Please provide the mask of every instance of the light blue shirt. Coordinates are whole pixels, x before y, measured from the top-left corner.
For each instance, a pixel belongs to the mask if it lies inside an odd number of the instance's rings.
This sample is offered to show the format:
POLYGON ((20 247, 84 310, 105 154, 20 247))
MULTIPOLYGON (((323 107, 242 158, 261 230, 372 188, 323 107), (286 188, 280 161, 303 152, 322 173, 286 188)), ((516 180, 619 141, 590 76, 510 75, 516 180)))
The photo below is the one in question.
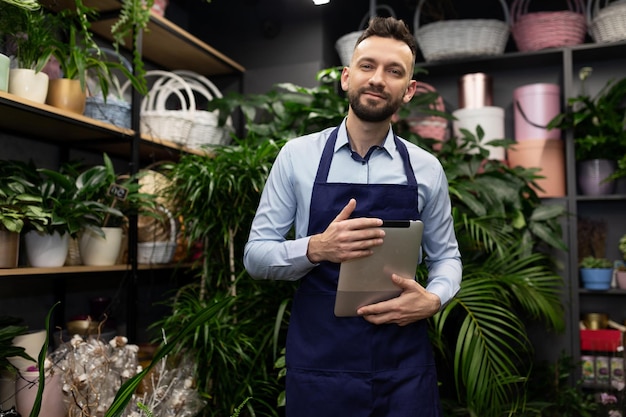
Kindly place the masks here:
MULTIPOLYGON (((256 279, 297 280, 305 276, 316 264, 311 263, 306 256, 309 239, 307 235, 312 190, 322 152, 333 127, 323 131, 290 140, 282 148, 273 166, 263 191, 244 252, 244 265, 251 276, 256 279), (294 225, 295 238, 287 240, 286 236, 294 225)), ((425 261, 429 271, 426 289, 440 297, 442 307, 459 291, 462 274, 462 263, 454 230, 446 176, 440 162, 430 153, 407 141, 401 139, 406 145, 418 185, 418 204, 424 226, 422 248, 427 255, 425 261)), ((395 146, 392 129, 388 133, 383 147, 374 150, 367 160, 358 161, 352 158, 344 119, 339 129, 327 182, 376 184, 407 184, 407 179, 401 157, 395 146)))

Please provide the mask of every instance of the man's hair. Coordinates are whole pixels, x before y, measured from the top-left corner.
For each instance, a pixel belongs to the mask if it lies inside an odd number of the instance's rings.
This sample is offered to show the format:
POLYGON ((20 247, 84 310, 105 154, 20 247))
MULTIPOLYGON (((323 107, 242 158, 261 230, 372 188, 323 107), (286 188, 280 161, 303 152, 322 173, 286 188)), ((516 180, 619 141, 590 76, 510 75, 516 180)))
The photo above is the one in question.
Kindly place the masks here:
POLYGON ((409 30, 408 27, 404 21, 391 17, 375 17, 370 19, 368 27, 366 29, 357 40, 356 45, 368 37, 375 36, 386 38, 392 38, 403 42, 407 44, 411 50, 414 60, 416 56, 418 46, 415 38, 409 30))

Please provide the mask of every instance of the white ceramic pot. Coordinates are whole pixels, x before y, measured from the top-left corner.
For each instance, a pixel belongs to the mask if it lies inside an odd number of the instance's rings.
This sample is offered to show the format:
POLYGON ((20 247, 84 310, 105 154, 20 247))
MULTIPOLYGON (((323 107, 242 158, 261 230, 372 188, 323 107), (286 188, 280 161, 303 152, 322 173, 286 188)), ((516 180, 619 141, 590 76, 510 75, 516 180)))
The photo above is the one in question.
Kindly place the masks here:
MULTIPOLYGON (((477 126, 480 125, 484 132, 484 136, 480 142, 482 146, 490 152, 489 159, 496 160, 505 160, 505 149, 501 147, 485 145, 488 141, 505 138, 505 127, 504 123, 505 113, 503 108, 492 106, 477 108, 464 108, 453 111, 453 116, 457 119, 453 121, 453 129, 455 137, 462 138, 461 128, 469 130, 472 134, 476 135, 477 126)), ((477 153, 477 150, 467 149, 467 153, 477 153)))
POLYGON ((56 231, 52 234, 43 233, 33 230, 28 232, 24 235, 25 245, 27 256, 30 266, 35 267, 59 267, 64 265, 69 249, 69 234, 64 232, 63 236, 56 231))
POLYGON ((120 227, 103 227, 102 229, 105 235, 105 238, 90 230, 84 230, 79 239, 79 250, 82 261, 84 265, 97 266, 102 266, 115 265, 119 255, 123 238, 123 229, 120 227))
POLYGON ((10 68, 10 58, 6 55, 0 53, 0 91, 8 91, 9 74, 10 68))
MULTIPOLYGON (((34 359, 37 360, 39 354, 43 346, 47 336, 45 330, 39 330, 35 331, 32 331, 22 335, 16 336, 11 343, 15 346, 24 348, 25 352, 34 359)), ((31 366, 36 366, 36 362, 30 361, 24 358, 15 356, 8 358, 9 362, 19 370, 24 371, 31 366)))
MULTIPOLYGON (((59 371, 46 375, 39 417, 66 417, 67 411, 62 390, 61 373, 59 371)), ((23 416, 30 415, 38 389, 39 381, 39 371, 27 372, 22 372, 18 375, 15 387, 16 393, 16 408, 19 414, 23 416)))
POLYGON ((43 72, 36 73, 34 70, 22 68, 10 69, 9 76, 8 92, 17 96, 39 103, 43 103, 45 102, 48 90, 49 76, 43 72))

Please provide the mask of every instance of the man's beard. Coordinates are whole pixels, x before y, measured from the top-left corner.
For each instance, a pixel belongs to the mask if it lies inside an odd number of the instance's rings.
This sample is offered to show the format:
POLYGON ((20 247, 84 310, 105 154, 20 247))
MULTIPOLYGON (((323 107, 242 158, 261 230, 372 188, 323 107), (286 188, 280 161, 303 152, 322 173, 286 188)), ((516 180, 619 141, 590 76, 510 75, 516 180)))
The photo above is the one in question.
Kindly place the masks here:
MULTIPOLYGON (((381 122, 386 120, 396 113, 398 109, 403 105, 402 97, 388 102, 382 107, 374 107, 367 104, 362 104, 359 99, 362 94, 368 91, 372 91, 380 95, 385 94, 370 88, 364 88, 357 91, 348 92, 348 97, 350 106, 355 115, 360 119, 366 122, 381 122)), ((389 98, 386 94, 385 98, 389 98)))

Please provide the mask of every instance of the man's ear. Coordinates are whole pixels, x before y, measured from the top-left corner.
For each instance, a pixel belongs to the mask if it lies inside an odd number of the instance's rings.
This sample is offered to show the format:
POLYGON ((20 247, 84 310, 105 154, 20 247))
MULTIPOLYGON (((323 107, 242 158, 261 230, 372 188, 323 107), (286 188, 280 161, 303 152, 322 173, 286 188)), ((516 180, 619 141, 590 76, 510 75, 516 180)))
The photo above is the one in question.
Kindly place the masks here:
POLYGON ((341 86, 343 91, 347 91, 349 82, 348 83, 349 73, 349 67, 345 66, 342 71, 341 78, 341 86))
POLYGON ((411 100, 415 93, 417 88, 417 82, 418 81, 411 79, 403 97, 403 101, 405 104, 407 103, 411 100))

